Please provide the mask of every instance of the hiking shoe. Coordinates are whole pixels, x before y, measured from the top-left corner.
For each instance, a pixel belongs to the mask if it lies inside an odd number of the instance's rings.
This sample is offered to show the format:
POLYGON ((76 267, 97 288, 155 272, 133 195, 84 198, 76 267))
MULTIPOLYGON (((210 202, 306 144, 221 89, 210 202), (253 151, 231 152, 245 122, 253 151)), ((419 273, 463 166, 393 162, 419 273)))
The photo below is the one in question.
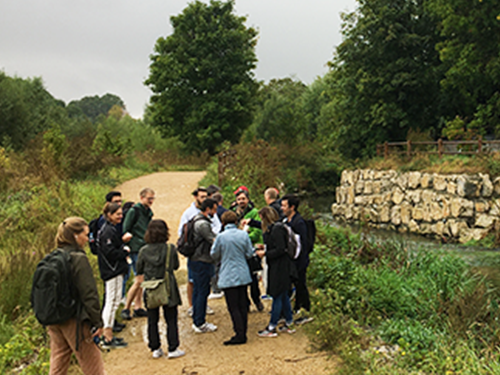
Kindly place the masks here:
POLYGON ((134 309, 133 317, 147 317, 147 311, 145 309, 141 308, 137 309, 134 309))
POLYGON ((191 318, 193 314, 193 308, 192 306, 188 308, 187 313, 191 318))
POLYGON ((223 297, 224 294, 221 290, 221 292, 212 292, 208 297, 209 301, 211 299, 219 299, 223 297))
POLYGON ((194 324, 193 323, 192 327, 195 333, 206 333, 213 332, 217 330, 217 326, 211 323, 205 322, 203 325, 199 326, 199 327, 194 324))
POLYGON ((278 332, 283 333, 285 333, 292 334, 296 332, 295 326, 294 328, 293 324, 286 324, 278 328, 278 332))
POLYGON ((175 351, 168 352, 168 358, 171 359, 177 358, 185 355, 185 352, 177 348, 175 351))
POLYGON ((265 329, 258 332, 258 336, 263 337, 277 337, 278 335, 275 329, 270 330, 269 327, 266 327, 265 329))
POLYGON ((132 318, 130 314, 130 310, 128 309, 124 309, 122 310, 120 316, 121 314, 122 319, 127 320, 131 320, 132 318))
POLYGON ((122 338, 121 340, 116 338, 117 337, 113 337, 111 341, 102 340, 101 342, 102 344, 102 348, 105 349, 115 349, 124 348, 128 346, 128 342, 127 344, 122 338))
POLYGON ((215 313, 215 312, 211 307, 207 305, 206 312, 207 315, 214 315, 215 313))
POLYGON ((296 319, 294 322, 294 324, 298 325, 302 325, 310 322, 314 320, 314 318, 312 317, 303 317, 296 319))
POLYGON ((234 345, 241 345, 246 343, 247 341, 247 339, 246 338, 242 338, 232 337, 232 338, 228 340, 223 342, 223 345, 227 346, 234 345))
POLYGON ((155 359, 161 358, 164 354, 163 350, 160 348, 157 349, 152 352, 152 357, 155 359))

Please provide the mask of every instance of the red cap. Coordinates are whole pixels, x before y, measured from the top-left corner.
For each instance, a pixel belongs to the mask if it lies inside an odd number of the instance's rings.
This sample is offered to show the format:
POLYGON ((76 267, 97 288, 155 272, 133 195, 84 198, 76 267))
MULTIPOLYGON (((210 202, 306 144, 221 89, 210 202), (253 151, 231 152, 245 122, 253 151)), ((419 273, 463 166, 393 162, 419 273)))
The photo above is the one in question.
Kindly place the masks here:
POLYGON ((248 195, 249 191, 248 188, 246 186, 242 185, 243 186, 240 186, 235 190, 233 194, 236 195, 243 191, 245 191, 248 195))

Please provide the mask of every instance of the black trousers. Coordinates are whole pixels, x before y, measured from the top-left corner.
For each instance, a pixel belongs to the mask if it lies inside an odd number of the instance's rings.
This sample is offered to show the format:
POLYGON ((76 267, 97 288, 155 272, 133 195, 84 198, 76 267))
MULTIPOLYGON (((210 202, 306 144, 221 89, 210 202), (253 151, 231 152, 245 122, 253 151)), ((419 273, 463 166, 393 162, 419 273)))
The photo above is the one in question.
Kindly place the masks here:
MULTIPOLYGON (((164 316, 167 326, 167 331, 168 351, 171 352, 176 350, 179 345, 178 322, 178 315, 177 306, 175 307, 162 306, 164 316)), ((153 351, 160 348, 161 344, 158 327, 160 311, 160 307, 153 309, 147 309, 148 327, 148 347, 153 351)))
MULTIPOLYGON (((250 285, 250 292, 251 298, 256 307, 258 307, 261 302, 260 299, 260 291, 258 282, 258 278, 256 273, 251 273, 252 281, 250 285)), ((248 300, 248 307, 250 306, 250 302, 248 300)))
POLYGON ((307 311, 310 311, 310 299, 309 294, 306 283, 306 279, 307 267, 302 270, 297 269, 298 273, 298 278, 295 283, 296 290, 294 311, 297 311, 303 308, 307 311))
POLYGON ((236 339, 246 340, 247 336, 248 318, 248 303, 249 305, 247 290, 247 285, 223 289, 228 310, 230 314, 232 321, 236 339))

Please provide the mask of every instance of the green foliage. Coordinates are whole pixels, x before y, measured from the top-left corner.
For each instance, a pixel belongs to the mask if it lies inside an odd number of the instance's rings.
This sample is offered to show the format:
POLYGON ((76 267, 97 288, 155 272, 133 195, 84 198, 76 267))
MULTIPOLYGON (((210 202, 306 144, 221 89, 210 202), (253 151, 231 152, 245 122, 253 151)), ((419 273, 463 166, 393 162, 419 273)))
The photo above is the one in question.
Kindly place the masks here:
POLYGON ((94 123, 99 119, 106 116, 113 106, 117 106, 124 110, 125 109, 125 105, 122 99, 115 95, 109 93, 99 97, 98 95, 94 96, 86 96, 81 99, 72 101, 67 105, 67 110, 70 117, 79 119, 86 118, 94 123))
POLYGON ((320 226, 318 240, 320 244, 311 257, 308 279, 317 289, 312 295, 313 312, 316 318, 307 329, 318 348, 333 350, 345 359, 343 373, 404 374, 417 370, 426 373, 445 373, 449 371, 459 371, 463 373, 488 374, 491 369, 499 369, 500 357, 496 349, 500 342, 498 293, 484 278, 476 275, 461 257, 451 253, 408 248, 403 243, 379 242, 372 240, 367 232, 355 235, 347 230, 320 226))
POLYGON ((236 142, 252 120, 251 103, 257 88, 252 71, 255 67, 256 59, 254 50, 257 33, 254 29, 243 26, 246 19, 233 14, 234 1, 221 2, 212 0, 208 5, 198 1, 189 4, 180 15, 171 17, 173 31, 172 35, 157 40, 154 53, 151 57, 150 74, 145 83, 150 87, 154 94, 149 108, 152 124, 160 128, 164 135, 178 137, 185 145, 187 151, 200 153, 206 151, 213 155, 224 141, 236 142))

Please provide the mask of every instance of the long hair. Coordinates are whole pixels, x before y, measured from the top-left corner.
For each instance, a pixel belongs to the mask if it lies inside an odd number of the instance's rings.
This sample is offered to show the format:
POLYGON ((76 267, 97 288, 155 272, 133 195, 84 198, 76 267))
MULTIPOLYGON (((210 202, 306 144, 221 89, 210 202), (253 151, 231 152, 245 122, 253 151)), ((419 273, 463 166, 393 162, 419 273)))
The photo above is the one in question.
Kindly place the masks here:
POLYGON ((261 209, 260 209, 258 213, 262 220, 262 230, 264 233, 267 232, 268 228, 273 224, 279 220, 279 217, 276 211, 272 208, 268 206, 266 206, 261 209))
POLYGON ((68 217, 59 225, 55 239, 55 246, 59 248, 68 245, 75 246, 79 247, 75 239, 75 235, 77 235, 84 231, 84 230, 88 225, 86 221, 82 218, 78 217, 68 217))
POLYGON ((165 221, 160 219, 155 219, 150 222, 146 231, 144 239, 146 243, 152 244, 155 243, 166 243, 169 238, 169 230, 167 225, 165 221))

